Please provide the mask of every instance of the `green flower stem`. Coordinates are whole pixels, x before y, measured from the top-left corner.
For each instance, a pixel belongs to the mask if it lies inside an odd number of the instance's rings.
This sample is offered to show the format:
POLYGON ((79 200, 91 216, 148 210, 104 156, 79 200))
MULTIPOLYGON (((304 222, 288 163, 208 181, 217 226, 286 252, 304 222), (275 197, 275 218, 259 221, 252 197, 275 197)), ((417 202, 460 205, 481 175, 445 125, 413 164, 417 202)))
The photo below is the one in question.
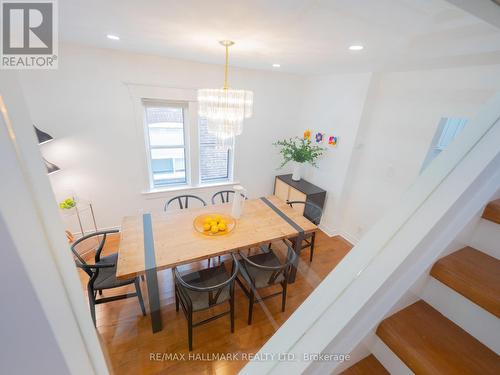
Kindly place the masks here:
POLYGON ((325 149, 316 145, 312 145, 311 140, 297 137, 286 139, 273 143, 274 146, 281 147, 280 152, 283 158, 280 168, 284 167, 289 161, 294 161, 298 163, 308 163, 317 168, 316 160, 324 153, 325 149))

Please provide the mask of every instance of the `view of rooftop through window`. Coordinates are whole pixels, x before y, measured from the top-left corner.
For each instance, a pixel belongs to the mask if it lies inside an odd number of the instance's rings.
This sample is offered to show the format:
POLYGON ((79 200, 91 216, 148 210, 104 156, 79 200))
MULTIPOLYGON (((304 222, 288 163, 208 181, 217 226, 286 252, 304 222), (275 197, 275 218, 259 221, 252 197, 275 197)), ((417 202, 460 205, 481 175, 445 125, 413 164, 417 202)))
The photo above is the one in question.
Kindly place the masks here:
POLYGON ((206 119, 201 118, 199 121, 200 156, 200 176, 201 182, 210 182, 228 180, 230 177, 230 161, 232 149, 227 147, 222 147, 218 145, 216 136, 208 131, 206 119))
MULTIPOLYGON (((186 184, 190 181, 198 181, 202 183, 211 183, 231 180, 231 170, 233 147, 222 146, 214 134, 209 132, 206 119, 200 117, 198 121, 199 141, 186 148, 186 134, 188 127, 187 105, 156 102, 151 103, 145 102, 146 122, 148 137, 147 145, 150 160, 151 188, 159 188, 171 185, 179 185, 186 184), (196 162, 199 157, 199 176, 189 176, 189 167, 187 163, 187 150, 191 150, 191 161, 196 162)), ((234 138, 223 143, 233 145, 234 138)))
POLYGON ((146 117, 148 130, 153 187, 159 187, 167 185, 186 183, 185 137, 184 136, 184 109, 179 106, 152 106, 146 105, 146 117))

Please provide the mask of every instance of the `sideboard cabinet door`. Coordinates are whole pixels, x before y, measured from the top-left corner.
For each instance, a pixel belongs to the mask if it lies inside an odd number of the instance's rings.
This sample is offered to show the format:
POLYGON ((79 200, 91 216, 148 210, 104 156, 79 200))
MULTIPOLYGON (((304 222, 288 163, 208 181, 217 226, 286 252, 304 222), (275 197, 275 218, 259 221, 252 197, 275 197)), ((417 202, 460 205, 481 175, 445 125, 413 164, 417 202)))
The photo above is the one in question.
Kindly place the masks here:
POLYGON ((284 182, 279 179, 275 179, 275 190, 274 195, 283 200, 286 201, 289 199, 289 192, 290 186, 284 182))

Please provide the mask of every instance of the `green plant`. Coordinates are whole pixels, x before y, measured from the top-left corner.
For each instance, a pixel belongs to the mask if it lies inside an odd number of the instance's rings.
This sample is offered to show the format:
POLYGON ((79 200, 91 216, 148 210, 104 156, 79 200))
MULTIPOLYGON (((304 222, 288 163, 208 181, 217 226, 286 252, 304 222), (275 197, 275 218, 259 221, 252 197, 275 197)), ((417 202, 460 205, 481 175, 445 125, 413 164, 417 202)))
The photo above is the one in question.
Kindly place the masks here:
POLYGON ((71 209, 71 208, 75 207, 76 203, 73 198, 68 198, 63 201, 59 203, 59 207, 62 209, 71 209))
POLYGON ((280 168, 287 164, 288 162, 293 161, 300 163, 308 163, 316 167, 316 161, 323 153, 325 149, 317 145, 313 145, 310 139, 295 137, 292 138, 286 139, 278 141, 273 144, 274 146, 281 147, 280 152, 283 158, 280 168))

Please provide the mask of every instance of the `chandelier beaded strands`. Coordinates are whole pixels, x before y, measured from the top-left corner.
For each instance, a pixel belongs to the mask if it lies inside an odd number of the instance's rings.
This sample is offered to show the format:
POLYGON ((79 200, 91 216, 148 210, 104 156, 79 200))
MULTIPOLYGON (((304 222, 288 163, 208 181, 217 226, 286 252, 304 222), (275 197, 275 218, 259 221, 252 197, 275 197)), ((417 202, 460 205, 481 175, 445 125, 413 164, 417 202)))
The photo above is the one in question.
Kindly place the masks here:
POLYGON ((219 145, 231 147, 234 137, 242 133, 244 119, 252 117, 253 97, 253 91, 230 89, 228 85, 229 55, 229 47, 235 43, 229 40, 224 40, 219 43, 225 47, 225 74, 224 85, 222 89, 199 89, 198 94, 199 116, 206 119, 208 132, 215 134, 219 145))

